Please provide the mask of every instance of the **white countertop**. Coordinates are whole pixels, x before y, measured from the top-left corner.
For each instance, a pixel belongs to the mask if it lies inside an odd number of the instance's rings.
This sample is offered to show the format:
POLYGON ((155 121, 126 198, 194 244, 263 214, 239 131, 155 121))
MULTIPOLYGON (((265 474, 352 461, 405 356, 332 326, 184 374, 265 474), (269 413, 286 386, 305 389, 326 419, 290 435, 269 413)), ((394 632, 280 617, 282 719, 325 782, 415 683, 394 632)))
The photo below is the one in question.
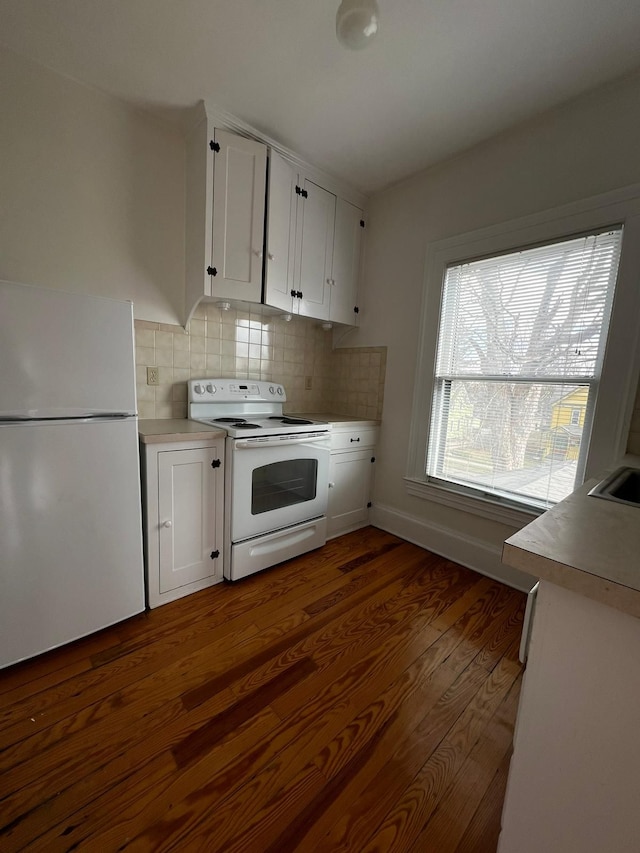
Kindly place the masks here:
MULTIPOLYGON (((502 560, 508 565, 636 616, 640 618, 640 507, 626 505, 588 495, 588 491, 600 480, 591 480, 508 539, 504 544, 502 560)), ((639 457, 628 457, 621 464, 640 468, 639 457)))
POLYGON ((187 419, 144 419, 138 421, 138 431, 140 440, 143 444, 184 441, 192 441, 196 440, 222 438, 226 437, 225 431, 187 419))
POLYGON ((380 421, 372 419, 351 416, 328 412, 315 412, 311 413, 305 412, 287 412, 290 416, 328 422, 334 427, 375 427, 380 425, 380 421))

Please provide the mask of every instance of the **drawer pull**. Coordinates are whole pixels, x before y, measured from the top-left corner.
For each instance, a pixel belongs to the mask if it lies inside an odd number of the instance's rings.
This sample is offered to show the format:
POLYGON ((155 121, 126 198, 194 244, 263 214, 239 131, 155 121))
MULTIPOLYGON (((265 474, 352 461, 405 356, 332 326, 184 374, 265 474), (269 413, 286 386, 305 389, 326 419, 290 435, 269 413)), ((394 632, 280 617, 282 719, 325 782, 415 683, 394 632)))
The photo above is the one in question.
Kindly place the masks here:
POLYGON ((360 442, 360 437, 359 437, 355 439, 353 438, 351 438, 350 441, 352 443, 356 442, 360 442))

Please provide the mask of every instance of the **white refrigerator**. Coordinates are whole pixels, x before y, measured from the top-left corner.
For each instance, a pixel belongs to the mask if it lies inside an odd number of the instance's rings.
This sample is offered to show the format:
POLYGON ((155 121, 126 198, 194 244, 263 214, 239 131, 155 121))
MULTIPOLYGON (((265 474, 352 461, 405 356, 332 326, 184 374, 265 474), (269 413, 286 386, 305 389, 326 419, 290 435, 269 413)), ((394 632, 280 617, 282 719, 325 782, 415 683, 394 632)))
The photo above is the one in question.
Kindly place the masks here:
POLYGON ((0 668, 42 653, 145 610, 132 305, 127 302, 0 281, 0 668))

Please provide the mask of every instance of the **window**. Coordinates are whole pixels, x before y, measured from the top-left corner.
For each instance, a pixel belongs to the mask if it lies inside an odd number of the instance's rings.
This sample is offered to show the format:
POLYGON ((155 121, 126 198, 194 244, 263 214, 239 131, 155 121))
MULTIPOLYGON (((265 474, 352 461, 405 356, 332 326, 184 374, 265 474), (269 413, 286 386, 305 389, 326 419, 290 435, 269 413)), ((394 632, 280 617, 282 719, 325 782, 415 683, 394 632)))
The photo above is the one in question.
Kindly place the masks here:
POLYGON ((448 266, 445 277, 439 329, 427 470, 428 476, 480 490, 484 493, 546 508, 573 491, 578 469, 583 429, 572 415, 577 404, 592 413, 620 250, 622 228, 448 266))
POLYGON ((640 267, 640 189, 637 185, 521 219, 431 243, 427 250, 421 332, 415 383, 406 482, 409 494, 511 525, 521 525, 582 483, 617 464, 625 452, 640 370, 640 289, 637 285, 637 271, 640 267))

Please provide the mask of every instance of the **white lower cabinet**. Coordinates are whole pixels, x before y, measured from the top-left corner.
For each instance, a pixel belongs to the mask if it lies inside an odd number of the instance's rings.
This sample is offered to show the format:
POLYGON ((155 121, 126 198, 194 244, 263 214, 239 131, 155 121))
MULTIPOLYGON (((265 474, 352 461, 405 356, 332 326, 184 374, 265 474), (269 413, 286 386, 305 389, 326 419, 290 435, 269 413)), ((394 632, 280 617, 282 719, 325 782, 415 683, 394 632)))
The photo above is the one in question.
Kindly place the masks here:
POLYGON ((224 440, 143 445, 143 462, 145 505, 145 555, 148 602, 152 608, 217 583, 223 579, 224 440))
POLYGON ((367 525, 369 520, 369 512, 375 457, 375 446, 377 439, 377 427, 369 427, 357 429, 333 427, 331 435, 331 452, 329 474, 328 529, 328 539, 367 525))

